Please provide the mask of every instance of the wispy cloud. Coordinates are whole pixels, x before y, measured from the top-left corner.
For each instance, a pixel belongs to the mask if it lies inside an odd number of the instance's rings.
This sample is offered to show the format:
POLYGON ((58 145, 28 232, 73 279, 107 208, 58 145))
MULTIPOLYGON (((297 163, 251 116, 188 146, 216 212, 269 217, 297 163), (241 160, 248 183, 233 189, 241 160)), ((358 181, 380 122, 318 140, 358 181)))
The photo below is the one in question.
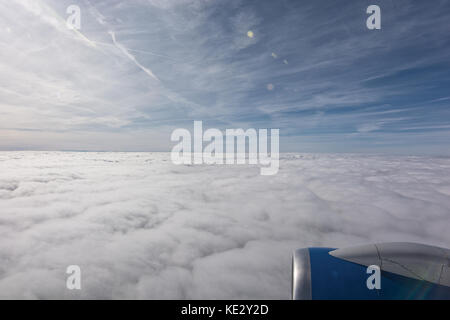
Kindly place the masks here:
MULTIPOLYGON (((78 33, 65 27, 66 9, 73 1, 40 0, 0 3, 0 29, 9 31, 0 33, 1 63, 0 130, 36 129, 60 132, 58 141, 50 139, 43 145, 35 141, 32 135, 17 134, 19 146, 34 145, 38 148, 61 148, 61 141, 79 132, 96 132, 100 135, 112 130, 130 142, 137 135, 148 133, 146 150, 156 149, 156 142, 151 137, 156 132, 169 132, 172 128, 191 125, 193 119, 203 119, 206 125, 221 127, 266 127, 281 128, 282 144, 300 152, 305 136, 334 134, 336 144, 344 150, 352 151, 345 142, 347 134, 366 133, 382 144, 377 133, 396 133, 398 139, 408 140, 404 129, 411 127, 434 128, 427 131, 443 130, 449 124, 448 99, 450 45, 444 31, 448 21, 449 4, 445 1, 436 1, 433 6, 423 3, 382 1, 382 30, 368 31, 365 26, 367 2, 327 3, 300 2, 179 0, 175 1, 79 1, 82 15, 82 29, 78 33), (386 113, 394 115, 386 122, 386 113)), ((106 148, 103 140, 93 145, 102 150, 106 148)), ((166 150, 171 147, 166 139, 166 150)))

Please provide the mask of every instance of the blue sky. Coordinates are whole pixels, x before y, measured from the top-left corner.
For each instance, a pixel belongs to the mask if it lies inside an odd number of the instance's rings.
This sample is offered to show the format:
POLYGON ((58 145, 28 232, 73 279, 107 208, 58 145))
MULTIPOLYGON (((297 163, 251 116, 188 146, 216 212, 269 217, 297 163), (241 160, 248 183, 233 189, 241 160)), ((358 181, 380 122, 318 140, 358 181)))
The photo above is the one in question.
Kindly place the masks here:
POLYGON ((450 40, 449 35, 450 1, 332 1, 168 0, 104 1, 72 0, 16 0, 0 2, 0 150, 64 150, 167 151, 171 149, 170 134, 174 128, 192 128, 193 120, 203 120, 205 127, 230 128, 280 128, 280 150, 299 152, 354 152, 450 155, 450 40), (367 30, 366 25, 366 9, 371 3, 381 6, 382 30, 367 30), (66 28, 66 7, 76 3, 81 9, 81 30, 77 32, 66 28))

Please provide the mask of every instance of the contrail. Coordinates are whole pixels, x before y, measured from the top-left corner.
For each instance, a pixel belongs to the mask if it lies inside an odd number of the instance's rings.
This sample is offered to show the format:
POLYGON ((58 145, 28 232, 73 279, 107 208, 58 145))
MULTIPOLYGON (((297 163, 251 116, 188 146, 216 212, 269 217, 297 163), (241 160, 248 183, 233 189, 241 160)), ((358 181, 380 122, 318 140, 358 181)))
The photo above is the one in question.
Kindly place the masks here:
POLYGON ((111 36, 114 44, 117 48, 121 50, 124 55, 134 62, 136 66, 137 66, 143 71, 150 76, 159 82, 160 80, 155 76, 151 70, 145 67, 139 63, 136 59, 126 48, 116 41, 115 33, 112 31, 108 31, 108 32, 111 36))
MULTIPOLYGON (((122 47, 126 49, 129 52, 134 52, 141 53, 158 57, 161 57, 169 60, 175 62, 181 62, 168 56, 162 54, 158 54, 150 51, 136 49, 132 49, 128 47, 126 47, 122 45, 122 47)), ((96 44, 100 45, 111 46, 115 46, 114 44, 98 41, 91 41, 94 42, 96 44)))
MULTIPOLYGON (((127 58, 131 60, 134 64, 148 75, 159 82, 160 81, 151 70, 147 68, 138 62, 134 55, 131 54, 130 51, 138 51, 129 49, 118 42, 117 41, 115 36, 115 32, 111 30, 108 30, 108 34, 110 34, 113 42, 113 45, 119 49, 127 58)), ((89 0, 85 1, 91 12, 99 23, 109 29, 111 29, 105 21, 105 17, 91 4, 89 0)), ((145 53, 154 55, 164 57, 164 56, 151 53, 152 52, 145 52, 145 53)), ((96 42, 99 44, 106 45, 111 45, 109 44, 100 42, 96 42)))
MULTIPOLYGON (((58 25, 54 26, 55 27, 61 31, 66 31, 65 26, 66 28, 66 20, 61 17, 52 7, 41 1, 39 1, 38 6, 44 10, 47 15, 48 16, 52 16, 58 21, 58 25)), ((74 28, 74 29, 71 30, 82 40, 87 44, 92 47, 96 47, 95 43, 93 42, 84 35, 79 31, 74 28)), ((27 2, 19 1, 19 5, 20 3, 26 10, 30 10, 29 6, 27 2)))

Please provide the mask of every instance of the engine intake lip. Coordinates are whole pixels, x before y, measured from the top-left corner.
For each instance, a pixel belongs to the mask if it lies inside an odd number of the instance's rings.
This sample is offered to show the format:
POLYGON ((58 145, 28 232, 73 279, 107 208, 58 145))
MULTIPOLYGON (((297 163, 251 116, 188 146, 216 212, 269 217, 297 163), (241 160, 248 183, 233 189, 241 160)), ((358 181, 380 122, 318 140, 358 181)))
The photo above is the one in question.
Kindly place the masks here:
POLYGON ((292 300, 311 300, 312 298, 311 273, 311 269, 309 249, 307 248, 302 248, 294 251, 292 261, 292 300))

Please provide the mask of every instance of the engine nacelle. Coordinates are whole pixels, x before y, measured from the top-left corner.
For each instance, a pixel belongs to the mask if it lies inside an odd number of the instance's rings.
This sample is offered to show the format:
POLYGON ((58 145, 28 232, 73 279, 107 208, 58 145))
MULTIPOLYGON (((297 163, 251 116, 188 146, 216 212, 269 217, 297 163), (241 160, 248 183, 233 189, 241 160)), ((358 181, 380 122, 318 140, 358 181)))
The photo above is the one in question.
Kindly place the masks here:
POLYGON ((296 250, 293 255, 292 278, 292 296, 293 300, 306 299, 320 300, 339 299, 345 300, 350 299, 381 299, 385 300, 406 299, 450 299, 450 250, 437 247, 413 243, 381 243, 340 249, 326 248, 307 248, 296 250))

